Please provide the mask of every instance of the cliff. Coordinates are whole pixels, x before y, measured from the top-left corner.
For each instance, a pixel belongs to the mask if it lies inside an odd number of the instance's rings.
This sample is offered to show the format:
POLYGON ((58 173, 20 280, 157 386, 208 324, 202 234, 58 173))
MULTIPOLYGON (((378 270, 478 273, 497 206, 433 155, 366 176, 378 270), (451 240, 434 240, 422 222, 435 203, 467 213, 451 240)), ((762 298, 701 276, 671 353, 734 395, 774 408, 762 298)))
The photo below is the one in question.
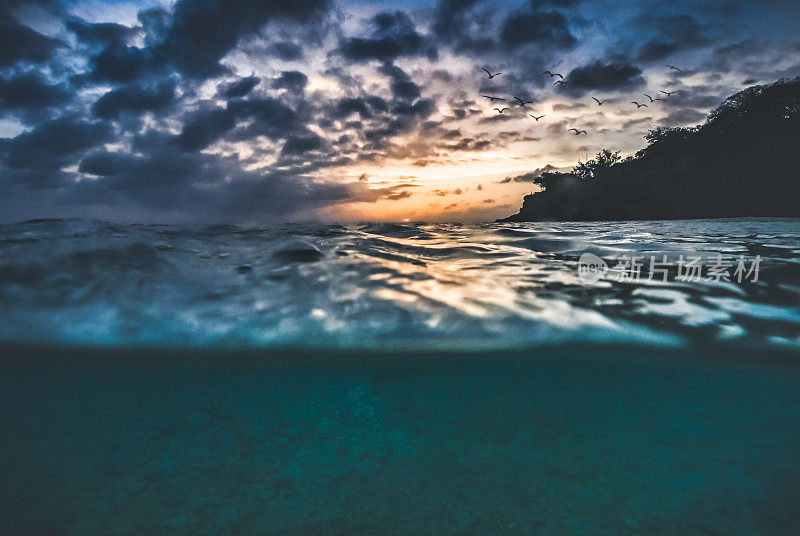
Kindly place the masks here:
POLYGON ((756 216, 777 216, 800 217, 800 77, 778 81, 769 85, 750 87, 728 98, 712 112, 702 125, 689 128, 658 128, 647 133, 648 145, 634 156, 623 160, 617 153, 605 150, 592 160, 578 165, 569 173, 545 173, 533 181, 544 190, 525 196, 519 213, 499 221, 569 221, 698 218, 756 216))

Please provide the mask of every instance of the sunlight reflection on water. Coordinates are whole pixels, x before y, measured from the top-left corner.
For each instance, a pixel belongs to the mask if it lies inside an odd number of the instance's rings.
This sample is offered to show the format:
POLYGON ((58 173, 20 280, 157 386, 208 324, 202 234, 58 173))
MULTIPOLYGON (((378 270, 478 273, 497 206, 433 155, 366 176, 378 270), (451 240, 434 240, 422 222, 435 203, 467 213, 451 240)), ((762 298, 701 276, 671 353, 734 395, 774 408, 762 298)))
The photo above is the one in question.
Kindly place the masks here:
POLYGON ((656 221, 652 222, 618 222, 446 225, 403 224, 293 225, 271 228, 143 226, 74 220, 47 220, 0 227, 0 295, 3 305, 0 341, 64 344, 202 346, 210 344, 242 346, 310 345, 324 347, 428 346, 470 348, 485 344, 495 348, 574 342, 610 341, 678 345, 688 342, 736 340, 749 345, 800 346, 800 222, 791 219, 656 221), (587 251, 609 260, 625 255, 761 255, 761 279, 754 283, 656 281, 622 282, 603 280, 588 286, 577 277, 577 258, 587 251))

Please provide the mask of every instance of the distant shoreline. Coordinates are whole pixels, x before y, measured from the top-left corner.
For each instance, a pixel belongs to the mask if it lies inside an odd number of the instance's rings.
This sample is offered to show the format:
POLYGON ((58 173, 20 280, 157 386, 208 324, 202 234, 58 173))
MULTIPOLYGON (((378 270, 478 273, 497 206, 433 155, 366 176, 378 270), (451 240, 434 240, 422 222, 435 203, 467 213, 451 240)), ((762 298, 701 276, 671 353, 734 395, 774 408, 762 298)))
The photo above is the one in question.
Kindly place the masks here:
POLYGON ((559 221, 637 221, 764 217, 800 218, 800 168, 795 158, 800 143, 800 76, 792 79, 783 79, 765 86, 753 86, 731 96, 710 113, 704 124, 688 128, 656 128, 647 134, 648 145, 634 155, 623 159, 616 151, 604 150, 588 162, 580 162, 569 172, 547 172, 524 178, 542 190, 524 197, 520 211, 496 222, 559 221))

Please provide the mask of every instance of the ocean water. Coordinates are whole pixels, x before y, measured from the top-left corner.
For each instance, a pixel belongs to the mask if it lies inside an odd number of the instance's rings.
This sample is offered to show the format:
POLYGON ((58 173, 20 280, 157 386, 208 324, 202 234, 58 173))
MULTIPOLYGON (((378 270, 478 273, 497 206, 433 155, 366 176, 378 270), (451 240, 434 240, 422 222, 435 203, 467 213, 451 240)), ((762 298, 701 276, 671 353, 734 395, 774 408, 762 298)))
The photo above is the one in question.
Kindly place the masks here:
POLYGON ((0 533, 7 534, 656 534, 795 535, 800 529, 800 219, 734 219, 686 221, 454 225, 398 224, 290 225, 272 228, 126 225, 80 220, 47 220, 0 226, 0 533), (577 269, 584 254, 599 256, 610 269, 597 281, 577 269), (684 260, 702 266, 702 278, 686 277, 684 260), (710 277, 710 266, 728 263, 727 279, 710 277), (652 257, 665 268, 659 277, 647 278, 652 257), (633 257, 641 261, 642 273, 627 270, 633 257), (750 273, 735 273, 739 258, 750 273))

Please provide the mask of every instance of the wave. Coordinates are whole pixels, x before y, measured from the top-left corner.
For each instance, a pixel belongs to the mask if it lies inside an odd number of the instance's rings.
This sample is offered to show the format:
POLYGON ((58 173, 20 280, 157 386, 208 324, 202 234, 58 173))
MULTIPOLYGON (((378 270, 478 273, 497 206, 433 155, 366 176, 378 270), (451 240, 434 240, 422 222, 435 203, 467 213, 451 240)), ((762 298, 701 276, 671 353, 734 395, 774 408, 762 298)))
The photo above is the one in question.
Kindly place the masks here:
POLYGON ((221 346, 266 348, 290 345, 340 348, 503 349, 565 344, 640 344, 672 346, 713 343, 797 350, 800 346, 800 239, 797 219, 692 221, 453 225, 408 224, 288 225, 277 227, 127 225, 85 220, 36 220, 0 227, 0 343, 71 344, 106 346, 221 346), (612 262, 627 256, 666 256, 674 262, 680 255, 761 257, 761 274, 757 282, 704 281, 601 281, 588 285, 577 274, 578 258, 588 252, 612 262))

